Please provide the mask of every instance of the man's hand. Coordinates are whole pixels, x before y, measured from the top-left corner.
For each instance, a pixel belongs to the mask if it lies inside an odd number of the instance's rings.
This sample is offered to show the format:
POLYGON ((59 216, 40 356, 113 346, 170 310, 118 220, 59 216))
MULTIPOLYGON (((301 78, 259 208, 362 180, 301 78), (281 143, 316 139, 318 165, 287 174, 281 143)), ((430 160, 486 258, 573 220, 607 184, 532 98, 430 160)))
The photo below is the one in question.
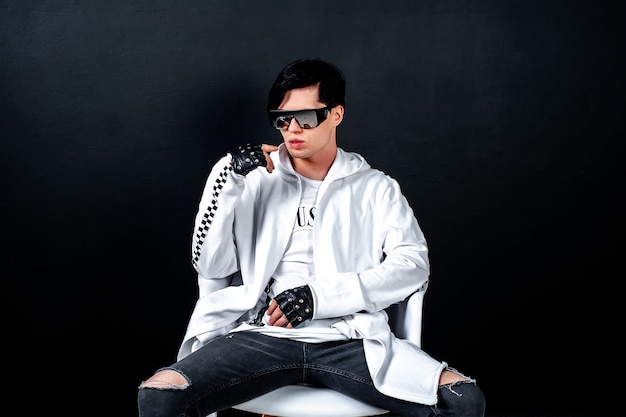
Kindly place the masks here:
POLYGON ((269 174, 270 173, 275 169, 274 164, 270 156, 270 152, 278 151, 279 147, 274 145, 268 144, 262 144, 261 147, 262 150, 266 159, 267 164, 266 168, 269 174))
POLYGON ((281 310, 278 304, 275 300, 271 300, 267 310, 266 314, 270 316, 268 320, 267 324, 271 326, 276 326, 280 327, 293 328, 286 317, 281 310))
POLYGON ((278 146, 267 144, 248 144, 239 146, 236 150, 231 152, 232 156, 232 160, 233 170, 237 173, 244 176, 255 169, 260 166, 265 166, 267 170, 270 174, 274 169, 274 165, 269 154, 274 151, 278 150, 278 146))
POLYGON ((313 297, 309 286, 306 285, 292 289, 287 290, 276 296, 276 298, 270 302, 267 312, 269 316, 268 325, 290 328, 296 327, 305 321, 312 318, 313 314, 313 297))

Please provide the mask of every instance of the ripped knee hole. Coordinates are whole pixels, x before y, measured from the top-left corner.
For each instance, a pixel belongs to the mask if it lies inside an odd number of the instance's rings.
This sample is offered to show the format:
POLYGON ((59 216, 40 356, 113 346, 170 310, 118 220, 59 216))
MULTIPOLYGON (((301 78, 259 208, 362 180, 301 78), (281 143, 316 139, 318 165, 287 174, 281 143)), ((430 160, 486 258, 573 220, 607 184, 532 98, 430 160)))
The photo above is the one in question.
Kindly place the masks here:
POLYGON ((186 389, 190 384, 183 374, 177 371, 169 369, 158 371, 158 372, 145 381, 140 384, 139 388, 173 389, 186 389))

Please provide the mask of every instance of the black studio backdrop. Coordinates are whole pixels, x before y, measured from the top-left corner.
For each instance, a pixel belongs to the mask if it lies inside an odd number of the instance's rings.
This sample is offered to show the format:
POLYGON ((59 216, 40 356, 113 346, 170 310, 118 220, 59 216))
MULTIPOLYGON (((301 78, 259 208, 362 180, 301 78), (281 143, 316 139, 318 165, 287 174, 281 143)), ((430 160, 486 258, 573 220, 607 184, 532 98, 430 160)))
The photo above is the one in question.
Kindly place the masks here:
MULTIPOLYGON (((358 152, 401 183, 431 246, 432 279, 425 303, 423 346, 426 351, 477 378, 488 399, 488 415, 584 416, 624 415, 611 406, 623 370, 618 286, 623 281, 624 191, 624 3, 619 1, 295 1, 22 1, 0 2, 0 138, 3 283, 12 314, 5 316, 5 340, 21 367, 20 376, 39 372, 48 390, 60 395, 43 407, 83 416, 87 406, 116 415, 135 415, 136 385, 154 370, 173 361, 196 296, 195 275, 190 265, 191 227, 202 187, 213 161, 242 142, 280 142, 280 135, 269 127, 264 111, 267 90, 281 66, 299 57, 323 57, 341 66, 348 79, 346 119, 337 136, 341 147, 358 152)), ((26 411, 42 411, 37 400, 26 411)))

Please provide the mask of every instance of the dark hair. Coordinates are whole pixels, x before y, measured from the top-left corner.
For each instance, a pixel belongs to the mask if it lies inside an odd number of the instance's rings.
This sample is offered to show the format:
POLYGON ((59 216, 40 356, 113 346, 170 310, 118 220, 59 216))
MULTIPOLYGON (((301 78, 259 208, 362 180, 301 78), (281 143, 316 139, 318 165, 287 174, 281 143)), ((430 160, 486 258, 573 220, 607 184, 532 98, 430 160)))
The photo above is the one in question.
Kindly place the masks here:
POLYGON ((346 83, 344 75, 339 68, 332 64, 320 59, 299 59, 285 66, 278 75, 269 92, 267 110, 274 110, 278 108, 283 100, 287 91, 298 88, 302 88, 312 86, 319 83, 319 101, 330 107, 341 105, 345 107, 345 87, 346 83))

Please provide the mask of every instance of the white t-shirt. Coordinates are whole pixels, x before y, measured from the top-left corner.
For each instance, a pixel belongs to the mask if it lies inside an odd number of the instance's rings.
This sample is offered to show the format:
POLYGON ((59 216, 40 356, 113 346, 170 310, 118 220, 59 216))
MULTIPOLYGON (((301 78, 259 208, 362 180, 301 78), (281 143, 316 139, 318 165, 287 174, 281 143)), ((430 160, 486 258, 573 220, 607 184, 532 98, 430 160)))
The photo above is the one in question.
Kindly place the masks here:
MULTIPOLYGON (((315 280, 315 273, 313 259, 313 232, 315 219, 317 194, 322 181, 310 179, 299 175, 303 189, 301 200, 294 221, 293 229, 289 244, 286 251, 273 276, 273 280, 269 289, 268 300, 273 299, 283 291, 305 285, 315 280)), ((292 329, 266 325, 269 318, 263 308, 262 325, 252 325, 246 322, 238 327, 233 331, 251 330, 278 337, 287 337, 302 341, 339 340, 343 340, 348 337, 331 326, 342 319, 307 320, 296 328, 292 329)))

